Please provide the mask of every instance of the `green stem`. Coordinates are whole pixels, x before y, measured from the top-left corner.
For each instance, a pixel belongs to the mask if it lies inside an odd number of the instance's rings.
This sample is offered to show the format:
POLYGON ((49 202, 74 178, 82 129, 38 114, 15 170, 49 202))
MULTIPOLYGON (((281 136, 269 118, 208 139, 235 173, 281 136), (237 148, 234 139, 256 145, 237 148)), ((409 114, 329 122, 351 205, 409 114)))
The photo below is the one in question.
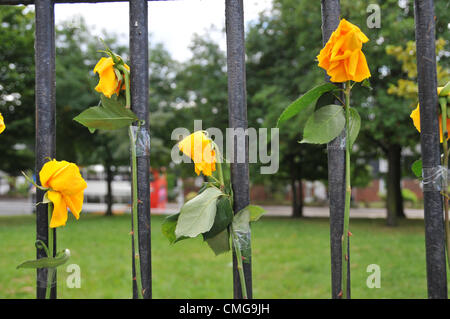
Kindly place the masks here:
POLYGON ((139 298, 143 298, 142 294, 141 283, 140 260, 139 255, 139 246, 138 223, 138 208, 137 179, 137 167, 136 144, 136 138, 138 133, 136 130, 136 134, 133 134, 133 130, 131 124, 129 127, 129 133, 131 153, 132 163, 132 218, 133 224, 132 226, 133 230, 132 235, 132 239, 134 242, 134 247, 137 252, 133 252, 135 260, 136 281, 138 293, 139 298))
POLYGON ((347 277, 348 269, 348 258, 349 252, 348 250, 349 218, 351 195, 350 170, 350 131, 349 127, 350 115, 350 93, 351 89, 350 80, 346 84, 344 94, 345 92, 345 102, 346 134, 345 141, 346 141, 345 164, 345 185, 346 189, 345 196, 345 202, 344 221, 342 243, 342 278, 343 296, 346 300, 348 297, 347 277))
MULTIPOLYGON (((129 127, 129 134, 131 154, 132 168, 132 239, 134 243, 135 251, 132 253, 134 254, 136 278, 132 279, 137 281, 136 282, 138 293, 138 298, 143 298, 141 284, 142 286, 140 266, 139 244, 138 221, 138 210, 137 177, 137 166, 136 143, 137 136, 140 126, 140 121, 137 128, 136 134, 133 134, 133 127, 131 124, 129 127)), ((129 71, 123 66, 119 64, 118 68, 124 75, 125 83, 126 105, 125 107, 129 109, 131 105, 130 86, 129 75, 129 71)))
POLYGON ((222 187, 224 187, 224 179, 222 167, 222 156, 217 144, 212 141, 212 142, 216 155, 217 172, 219 176, 219 180, 222 187))
MULTIPOLYGON (((441 108, 442 127, 443 145, 443 165, 447 170, 448 166, 448 160, 449 156, 448 151, 448 144, 447 139, 448 135, 447 126, 447 104, 445 99, 439 99, 440 104, 441 108)), ((444 204, 445 220, 445 230, 447 257, 448 264, 450 268, 450 255, 449 251, 450 245, 450 237, 449 214, 448 188, 447 186, 446 186, 443 191, 444 193, 443 200, 444 204)), ((446 181, 444 181, 444 185, 447 185, 446 181)), ((448 177, 444 174, 445 178, 448 177)))
MULTIPOLYGON (((47 284, 46 295, 46 299, 51 299, 51 293, 54 275, 55 275, 55 269, 53 268, 47 268, 47 284)), ((54 229, 49 226, 48 229, 48 256, 46 257, 54 257, 54 243, 53 245, 54 237, 54 229)), ((53 207, 52 203, 48 203, 48 222, 50 226, 51 216, 52 218, 53 207)))
POLYGON ((242 257, 240 249, 240 247, 237 236, 232 226, 230 226, 232 237, 233 242, 233 246, 235 250, 235 253, 237 262, 237 266, 240 282, 242 294, 243 299, 248 299, 246 286, 244 274, 242 257))
POLYGON ((129 76, 129 72, 124 66, 120 65, 117 68, 124 74, 125 82, 125 86, 126 102, 126 106, 124 106, 128 109, 130 109, 131 103, 130 87, 129 76))

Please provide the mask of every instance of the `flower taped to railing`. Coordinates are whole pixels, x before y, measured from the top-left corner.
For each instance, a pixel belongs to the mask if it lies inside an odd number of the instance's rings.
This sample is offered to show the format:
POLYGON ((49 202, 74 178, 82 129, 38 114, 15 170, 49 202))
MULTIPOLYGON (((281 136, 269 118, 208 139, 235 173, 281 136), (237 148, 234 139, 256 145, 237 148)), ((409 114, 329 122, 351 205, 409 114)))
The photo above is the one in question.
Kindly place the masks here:
POLYGON ((42 240, 37 240, 35 244, 37 249, 41 249, 45 251, 46 257, 35 260, 25 261, 16 268, 34 268, 38 269, 43 268, 47 268, 47 280, 46 299, 50 298, 51 289, 56 283, 55 272, 56 274, 56 268, 66 263, 70 256, 70 252, 68 248, 56 253, 54 250, 54 229, 58 227, 65 226, 68 216, 68 208, 78 221, 83 205, 84 194, 87 184, 80 174, 80 170, 76 164, 65 161, 58 161, 54 159, 44 164, 39 174, 41 186, 37 185, 32 179, 24 173, 25 178, 37 188, 45 191, 44 199, 41 204, 48 204, 48 218, 49 222, 48 229, 48 246, 42 240))
MULTIPOLYGON (((148 156, 150 145, 150 139, 147 131, 141 127, 146 122, 140 120, 135 113, 131 112, 130 81, 130 67, 124 62, 122 58, 114 53, 105 45, 105 50, 100 52, 106 53, 109 57, 102 57, 96 65, 93 72, 99 75, 99 83, 94 89, 101 94, 99 104, 89 108, 73 119, 88 128, 92 134, 97 130, 116 130, 128 127, 128 133, 130 142, 132 181, 132 225, 131 234, 135 249, 139 247, 138 222, 138 216, 137 163, 137 158, 143 156, 148 156), (133 126, 132 123, 137 123, 137 126, 133 126)), ((132 251, 133 255, 136 275, 133 279, 137 286, 138 295, 141 299, 143 295, 141 276, 139 252, 132 251)))
POLYGON ((349 250, 348 239, 351 234, 349 230, 349 215, 351 195, 350 174, 350 155, 352 147, 358 136, 361 125, 361 117, 355 108, 350 107, 350 91, 357 82, 362 82, 363 86, 370 87, 367 80, 371 75, 361 46, 369 40, 359 28, 346 20, 342 19, 326 44, 317 57, 319 62, 319 66, 326 70, 332 82, 345 83, 344 90, 330 83, 326 83, 313 88, 288 106, 280 116, 276 125, 280 126, 289 119, 296 116, 303 138, 299 143, 320 144, 328 143, 338 137, 345 129, 345 140, 340 147, 345 150, 346 157, 345 162, 346 166, 345 173, 345 206, 342 245, 342 288, 339 296, 348 297, 347 281, 348 263, 349 250), (318 106, 318 99, 327 93, 332 94, 342 105, 331 104, 318 106), (336 94, 344 92, 345 99, 343 100, 336 94))
POLYGON ((178 147, 182 152, 193 160, 196 174, 202 174, 208 177, 210 181, 204 183, 195 197, 187 201, 181 208, 180 212, 167 217, 162 225, 162 232, 172 244, 184 239, 193 238, 201 235, 216 255, 230 251, 230 240, 236 254, 243 298, 247 299, 247 291, 244 278, 243 262, 250 262, 250 223, 258 220, 265 212, 261 207, 252 205, 246 207, 233 215, 233 192, 228 178, 229 172, 225 176, 222 166, 223 159, 218 147, 207 135, 205 131, 197 131, 178 142, 178 147))
MULTIPOLYGON (((450 255, 449 251, 450 245, 450 232, 449 209, 448 171, 449 157, 448 139, 449 139, 448 129, 450 128, 450 81, 443 87, 437 87, 438 105, 436 105, 436 113, 438 113, 440 142, 442 145, 441 165, 430 167, 424 167, 421 159, 417 160, 412 164, 411 168, 413 172, 419 180, 422 180, 423 190, 424 192, 433 191, 438 191, 443 195, 445 223, 446 243, 447 257, 449 268, 450 266, 450 255)), ((420 104, 412 111, 410 116, 416 129, 420 132, 420 104)))

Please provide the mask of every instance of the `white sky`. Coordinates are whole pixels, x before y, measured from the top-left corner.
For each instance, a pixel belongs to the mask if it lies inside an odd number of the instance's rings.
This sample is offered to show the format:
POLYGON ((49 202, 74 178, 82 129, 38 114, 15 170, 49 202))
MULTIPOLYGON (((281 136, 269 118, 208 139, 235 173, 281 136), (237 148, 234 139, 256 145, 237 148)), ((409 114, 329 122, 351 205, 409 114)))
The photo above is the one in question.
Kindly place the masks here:
MULTIPOLYGON (((149 31, 152 35, 152 40, 156 42, 162 42, 176 60, 183 61, 191 56, 188 47, 194 34, 203 34, 213 25, 215 30, 211 37, 219 43, 222 49, 226 49, 225 38, 220 32, 225 27, 225 0, 180 0, 176 1, 155 1, 149 2, 149 31)), ((76 24, 76 16, 83 16, 94 35, 100 35, 103 29, 120 35, 120 42, 128 42, 129 24, 128 23, 129 6, 127 2, 119 3, 77 4, 55 4, 55 17, 56 23, 63 21, 71 20, 76 24)), ((244 0, 244 17, 246 26, 249 21, 257 19, 258 13, 271 7, 272 0, 244 0)))

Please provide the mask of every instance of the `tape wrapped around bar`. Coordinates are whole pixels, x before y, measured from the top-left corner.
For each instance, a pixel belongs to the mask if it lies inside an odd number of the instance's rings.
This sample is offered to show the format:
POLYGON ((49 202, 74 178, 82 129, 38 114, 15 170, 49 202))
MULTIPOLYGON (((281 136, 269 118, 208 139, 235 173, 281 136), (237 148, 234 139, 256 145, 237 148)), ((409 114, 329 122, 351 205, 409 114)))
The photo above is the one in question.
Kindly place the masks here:
POLYGON ((244 263, 250 263, 251 253, 251 235, 250 228, 247 232, 239 231, 235 231, 235 232, 237 239, 237 243, 241 252, 242 258, 244 263))
POLYGON ((150 154, 150 136, 146 128, 143 127, 133 126, 132 127, 133 136, 136 141, 136 156, 138 157, 142 157, 149 156, 150 154))
POLYGON ((332 149, 345 150, 346 148, 346 136, 344 135, 339 135, 339 136, 335 138, 338 140, 334 143, 328 143, 327 145, 327 149, 332 149))
POLYGON ((441 191, 445 189, 448 185, 448 169, 443 166, 439 165, 434 167, 422 167, 422 175, 423 179, 422 183, 423 187, 423 191, 441 191))

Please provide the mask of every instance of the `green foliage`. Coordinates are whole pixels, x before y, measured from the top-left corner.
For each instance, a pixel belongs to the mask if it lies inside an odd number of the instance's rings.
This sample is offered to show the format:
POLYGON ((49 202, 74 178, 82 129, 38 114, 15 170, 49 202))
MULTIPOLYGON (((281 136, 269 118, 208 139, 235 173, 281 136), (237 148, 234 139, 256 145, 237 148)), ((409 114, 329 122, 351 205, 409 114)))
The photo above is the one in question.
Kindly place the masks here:
MULTIPOLYGON (((313 112, 318 99, 325 93, 337 89, 334 85, 330 83, 325 83, 310 90, 296 100, 286 108, 280 116, 277 123, 277 128, 281 124, 287 120, 300 113, 303 113, 302 116, 305 122, 313 112)), ((301 125, 299 130, 303 130, 303 125, 301 125)))
POLYGON ((220 254, 224 253, 230 250, 230 238, 228 228, 224 229, 224 230, 213 237, 212 237, 205 239, 209 247, 212 249, 216 256, 220 254))
POLYGON ((411 169, 416 177, 418 178, 422 178, 422 160, 420 159, 415 161, 414 161, 411 167, 411 169))
MULTIPOLYGON (((388 93, 394 95, 410 100, 414 105, 418 99, 417 74, 416 55, 416 46, 415 41, 409 41, 404 45, 389 45, 385 48, 387 54, 395 57, 398 62, 401 63, 402 72, 405 74, 404 78, 398 79, 397 83, 389 85, 388 93)), ((438 60, 437 67, 437 79, 439 84, 442 85, 450 80, 450 68, 444 63, 441 65, 438 60)), ((446 49, 447 41, 440 37, 436 42, 436 55, 438 56, 445 55, 446 49)))
POLYGON ((43 268, 56 268, 64 264, 68 261, 70 257, 70 253, 67 253, 67 250, 57 254, 57 256, 53 257, 46 257, 35 260, 32 260, 26 261, 22 263, 16 267, 17 269, 24 268, 32 268, 36 269, 43 268))
POLYGON ((214 187, 207 187, 202 193, 185 203, 181 209, 175 231, 175 234, 177 238, 184 236, 191 237, 195 237, 200 234, 209 231, 213 225, 215 218, 217 208, 216 205, 218 198, 224 194, 218 189, 214 187))
POLYGON ((0 153, 0 170, 13 175, 19 175, 21 171, 34 166, 34 130, 35 121, 34 116, 35 112, 34 91, 35 82, 34 75, 34 13, 24 6, 1 6, 0 16, 0 112, 3 116, 7 129, 1 134, 0 153))
POLYGON ((329 105, 321 108, 312 114, 306 123, 303 134, 303 139, 301 143, 325 144, 336 138, 341 133, 345 126, 345 119, 343 107, 338 105, 329 105))
POLYGON ((408 201, 414 204, 416 204, 418 201, 418 199, 416 195, 412 190, 408 189, 402 189, 402 196, 405 201, 408 201))
POLYGON ((74 120, 85 126, 91 130, 99 129, 106 130, 114 130, 127 127, 139 119, 130 109, 125 108, 125 104, 120 100, 116 100, 112 98, 108 98, 103 95, 101 95, 102 106, 90 107, 74 118, 74 120))
POLYGON ((216 209, 216 213, 213 225, 209 231, 203 234, 204 239, 206 240, 214 237, 228 228, 233 219, 233 212, 229 197, 227 196, 222 196, 217 200, 216 209))
POLYGON ((361 124, 361 120, 360 116, 358 112, 355 108, 350 108, 349 128, 350 142, 350 147, 352 147, 358 136, 360 130, 361 124))

